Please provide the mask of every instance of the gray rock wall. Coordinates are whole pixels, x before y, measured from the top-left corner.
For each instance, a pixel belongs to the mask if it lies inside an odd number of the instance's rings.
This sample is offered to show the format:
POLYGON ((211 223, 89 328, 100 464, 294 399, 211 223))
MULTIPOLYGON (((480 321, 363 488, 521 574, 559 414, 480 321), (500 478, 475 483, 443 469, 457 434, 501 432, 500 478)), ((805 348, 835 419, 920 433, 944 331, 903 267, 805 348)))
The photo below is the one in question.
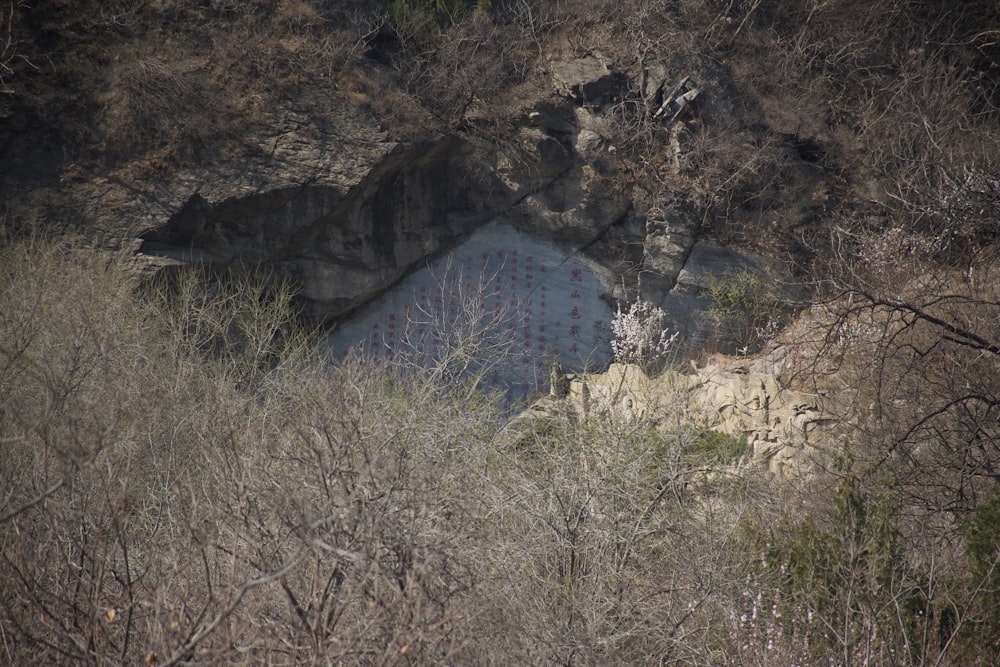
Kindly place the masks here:
POLYGON ((335 329, 327 342, 338 358, 354 349, 373 359, 429 365, 448 363, 447 355, 474 354, 471 373, 491 367, 482 387, 506 391, 510 399, 522 399, 548 391, 549 367, 556 362, 566 369, 604 368, 610 358, 610 276, 597 264, 569 248, 519 231, 507 224, 493 224, 479 230, 448 253, 413 273, 335 329))
MULTIPOLYGON (((624 297, 623 287, 638 284, 640 297, 666 309, 671 330, 681 331, 685 351, 734 348, 730 341, 720 340, 700 293, 706 278, 747 262, 739 253, 698 243, 702 214, 696 201, 677 184, 661 182, 651 204, 640 201, 634 172, 618 156, 615 141, 621 137, 612 109, 635 86, 597 56, 551 63, 554 86, 564 101, 540 100, 512 131, 512 142, 504 147, 429 130, 426 138, 402 144, 390 140, 368 110, 322 94, 303 109, 275 111, 271 124, 246 136, 244 156, 183 171, 148 194, 125 203, 121 184, 110 184, 104 199, 117 201, 150 224, 141 234, 140 254, 183 263, 262 265, 293 277, 301 287, 300 300, 310 320, 345 326, 358 310, 449 252, 466 253, 461 244, 486 224, 509 225, 543 243, 553 242, 602 269, 605 294, 624 297)), ((705 70, 699 109, 715 119, 737 113, 715 97, 726 88, 723 73, 705 70)), ((671 80, 705 65, 696 60, 658 64, 645 74, 647 84, 657 77, 652 96, 662 95, 671 80)))

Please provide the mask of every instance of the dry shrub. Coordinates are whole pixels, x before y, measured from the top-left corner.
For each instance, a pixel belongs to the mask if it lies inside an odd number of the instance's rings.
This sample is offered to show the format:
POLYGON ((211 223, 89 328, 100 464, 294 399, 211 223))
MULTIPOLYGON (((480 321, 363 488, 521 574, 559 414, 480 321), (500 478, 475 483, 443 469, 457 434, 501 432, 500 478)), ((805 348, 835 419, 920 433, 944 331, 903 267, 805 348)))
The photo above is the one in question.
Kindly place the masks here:
POLYGON ((545 32, 541 15, 525 7, 521 14, 498 6, 494 11, 477 11, 458 16, 448 23, 425 23, 420 13, 400 17, 391 25, 397 40, 394 51, 386 53, 400 76, 403 87, 441 122, 455 130, 506 144, 510 142, 508 123, 524 111, 524 97, 511 95, 513 89, 528 80, 539 54, 537 37, 545 32), (524 11, 537 20, 525 19, 524 11))
POLYGON ((159 55, 148 55, 122 63, 113 69, 109 83, 111 91, 105 110, 108 135, 114 142, 138 152, 179 128, 175 124, 179 118, 189 114, 203 91, 199 90, 202 81, 196 72, 204 63, 196 61, 188 63, 173 61, 159 55))
MULTIPOLYGON (((483 394, 448 391, 415 366, 399 372, 356 356, 336 365, 314 353, 292 324, 289 291, 267 276, 223 280, 199 275, 137 290, 123 264, 51 245, 5 247, 0 282, 0 623, 3 659, 11 664, 120 662, 139 663, 525 664, 529 663, 632 664, 648 661, 717 664, 756 652, 764 625, 739 621, 759 587, 766 600, 785 584, 780 572, 756 570, 769 552, 745 533, 766 536, 783 514, 795 529, 802 517, 768 481, 746 465, 718 469, 708 462, 704 427, 683 420, 684 390, 662 415, 579 413, 550 404, 501 434, 502 406, 483 394)), ((927 386, 913 406, 941 389, 948 356, 926 367, 927 386)), ((864 565, 847 559, 837 565, 838 582, 868 575, 864 565)), ((902 530, 911 559, 939 552, 916 549, 916 536, 902 530)), ((957 586, 948 584, 958 610, 973 608, 957 586)), ((842 615, 827 618, 853 632, 865 629, 842 615)), ((917 478, 900 476, 894 491, 917 488, 917 478)), ((803 656, 829 645, 820 640, 791 652, 803 656)), ((824 496, 810 498, 808 509, 835 501, 824 496)), ((916 328, 902 343, 918 344, 924 334, 916 328)), ((887 356, 883 371, 890 374, 897 361, 887 356)), ((782 633, 800 627, 781 619, 782 633)), ((913 456, 944 451, 918 447, 913 456)))
POLYGON ((728 561, 725 533, 706 529, 719 522, 683 509, 683 469, 676 455, 684 439, 668 440, 642 424, 584 423, 561 417, 530 435, 527 448, 499 443, 500 406, 479 393, 460 401, 411 368, 403 376, 359 358, 334 367, 275 334, 287 320, 287 293, 244 280, 230 284, 182 280, 167 291, 137 293, 121 266, 47 247, 5 250, 0 368, 0 489, 0 615, 6 660, 14 663, 154 660, 161 664, 240 662, 395 664, 521 662, 577 656, 589 664, 638 660, 643 654, 697 656, 703 631, 689 604, 707 607, 712 585, 688 570, 685 553, 697 543, 709 568, 728 561))
POLYGON ((342 7, 316 1, 199 3, 179 0, 165 3, 122 2, 93 8, 90 14, 82 7, 48 27, 64 36, 64 42, 76 44, 75 32, 86 31, 86 40, 50 65, 65 87, 75 91, 81 109, 96 110, 101 123, 96 129, 87 125, 89 119, 72 117, 59 120, 82 134, 98 132, 105 150, 112 159, 130 159, 152 149, 170 148, 181 161, 204 157, 207 151, 246 132, 264 119, 263 113, 296 98, 301 89, 322 79, 333 79, 363 56, 369 41, 385 20, 377 10, 354 5, 342 7))
POLYGON ((302 348, 290 330, 289 293, 262 280, 206 281, 204 275, 140 294, 117 259, 109 263, 54 247, 16 247, 4 251, 0 362, 0 444, 3 460, 0 505, 0 576, 5 659, 11 662, 222 662, 243 661, 389 663, 404 659, 431 662, 464 649, 471 612, 457 600, 478 582, 465 544, 476 532, 470 492, 454 463, 476 453, 471 443, 488 442, 492 403, 460 409, 376 367, 353 363, 334 369, 302 348))

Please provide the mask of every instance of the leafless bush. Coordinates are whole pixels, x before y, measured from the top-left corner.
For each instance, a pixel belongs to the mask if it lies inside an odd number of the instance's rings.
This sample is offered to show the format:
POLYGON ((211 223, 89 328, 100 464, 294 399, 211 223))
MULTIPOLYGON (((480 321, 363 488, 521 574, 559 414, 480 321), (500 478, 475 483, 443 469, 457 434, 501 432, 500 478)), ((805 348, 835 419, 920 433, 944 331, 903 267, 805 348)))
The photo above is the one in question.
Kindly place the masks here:
MULTIPOLYGON (((916 11, 910 4, 888 1, 871 3, 833 3, 804 7, 802 14, 779 12, 765 3, 750 27, 781 38, 783 68, 826 101, 825 122, 837 147, 837 157, 856 196, 842 212, 827 244, 817 249, 829 307, 828 318, 817 324, 822 363, 831 363, 857 398, 854 441, 872 465, 894 469, 917 512, 960 517, 978 504, 993 485, 996 453, 990 445, 997 394, 989 368, 996 350, 996 298, 991 282, 983 281, 996 239, 997 219, 986 202, 997 201, 994 179, 984 176, 994 170, 997 139, 995 112, 986 100, 993 94, 976 52, 988 49, 981 38, 994 29, 996 18, 982 15, 976 2, 965 12, 916 11)), ((942 528, 941 540, 955 538, 942 528)))
MULTIPOLYGON (((62 256, 62 247, 24 251, 21 247, 5 250, 4 331, 2 397, 5 490, 2 515, 4 621, 8 655, 13 661, 81 662, 158 660, 168 664, 193 657, 215 632, 233 638, 242 631, 234 613, 259 587, 272 582, 291 560, 255 567, 233 556, 242 548, 219 514, 230 492, 212 473, 238 469, 240 453, 254 427, 244 412, 254 399, 237 391, 227 372, 213 372, 194 341, 174 337, 158 308, 135 299, 134 282, 114 263, 62 256)), ((259 332, 258 351, 271 340, 270 331, 259 332)), ((245 483, 238 477, 226 478, 225 484, 245 483)), ((186 303, 179 307, 200 310, 199 303, 186 303)))
POLYGON ((543 23, 546 13, 536 2, 508 7, 503 3, 494 11, 476 11, 441 24, 418 12, 392 24, 399 41, 399 50, 392 55, 393 65, 400 75, 406 90, 446 126, 474 137, 484 138, 516 151, 516 141, 509 138, 509 124, 525 111, 523 92, 518 93, 519 86, 534 85, 529 76, 538 56, 538 41, 547 29, 548 23, 543 23))
POLYGON ((111 92, 104 111, 109 147, 115 147, 132 155, 159 144, 167 137, 176 134, 180 128, 175 123, 186 118, 193 107, 202 101, 201 77, 195 72, 203 63, 196 61, 182 62, 158 55, 144 55, 114 67, 109 83, 111 92))
POLYGON ((518 623, 515 634, 496 638, 504 653, 535 655, 552 662, 578 661, 582 664, 624 664, 651 659, 682 662, 704 659, 707 610, 717 604, 714 574, 726 571, 728 561, 727 540, 741 509, 740 493, 719 502, 714 513, 701 504, 687 505, 686 485, 690 471, 681 458, 685 432, 659 431, 649 422, 594 415, 594 419, 581 421, 553 415, 536 423, 536 428, 495 454, 497 462, 490 467, 487 503, 492 527, 484 556, 500 572, 510 573, 503 579, 502 597, 509 613, 518 623), (704 568, 683 566, 690 549, 702 554, 704 568))
POLYGON ((434 284, 427 302, 418 301, 408 310, 398 342, 391 351, 397 367, 417 372, 430 390, 454 392, 468 400, 478 392, 489 392, 490 388, 510 382, 523 355, 516 348, 514 333, 523 325, 519 306, 500 284, 500 268, 491 274, 465 275, 461 268, 454 268, 450 257, 432 278, 434 284))
POLYGON ((31 61, 21 48, 18 37, 15 33, 15 27, 20 21, 21 14, 26 8, 26 3, 22 0, 11 0, 0 12, 0 94, 12 94, 16 91, 10 87, 10 83, 15 75, 15 65, 24 65, 33 66, 31 61))
MULTIPOLYGON (((829 300, 811 311, 814 361, 805 372, 838 391, 844 412, 841 435, 862 474, 877 479, 873 485, 891 485, 897 504, 900 548, 911 562, 931 567, 934 592, 923 593, 931 606, 952 607, 965 620, 992 584, 982 579, 970 580, 964 592, 950 584, 963 576, 961 527, 990 498, 996 487, 999 453, 993 444, 997 439, 998 387, 993 369, 999 352, 995 281, 970 280, 967 272, 941 263, 943 240, 904 229, 878 227, 856 238, 841 231, 832 245, 839 249, 837 262, 829 267, 829 300), (930 566, 938 561, 960 564, 945 573, 930 566)), ((967 627, 953 641, 964 646, 970 637, 990 643, 995 635, 967 627)), ((942 663, 964 650, 942 645, 942 663)), ((941 629, 947 639, 951 630, 941 629)))
POLYGON ((317 79, 335 79, 361 59, 369 48, 369 42, 385 27, 386 17, 382 12, 360 9, 329 9, 321 3, 297 0, 279 3, 273 14, 243 21, 242 29, 245 33, 243 47, 232 45, 246 64, 287 91, 317 79))
POLYGON ((94 69, 87 59, 112 48, 100 40, 87 52, 57 66, 62 74, 84 89, 83 97, 101 108, 106 148, 112 156, 129 158, 156 148, 178 159, 190 159, 210 149, 211 140, 238 136, 263 119, 262 112, 283 103, 316 79, 329 79, 333 83, 367 51, 369 42, 383 25, 385 17, 373 8, 344 8, 323 3, 299 0, 286 2, 191 3, 186 1, 163 3, 106 3, 94 8, 93 18, 104 31, 122 35, 111 65, 94 69), (152 32, 162 23, 173 26, 167 40, 137 31, 137 25, 152 32))
POLYGON ((471 663, 577 655, 587 663, 636 660, 644 654, 695 656, 703 629, 696 616, 718 589, 681 566, 692 543, 726 562, 725 540, 708 517, 684 509, 679 459, 671 453, 679 444, 644 426, 565 419, 533 434, 527 449, 496 448, 500 404, 424 390, 425 377, 395 374, 360 358, 334 367, 274 336, 284 303, 238 282, 235 292, 182 282, 164 308, 162 295, 138 298, 117 266, 61 257, 61 249, 27 252, 18 247, 5 254, 0 382, 3 494, 0 498, 0 619, 8 661, 205 663, 232 662, 471 663), (265 362, 255 352, 281 345, 265 362), (226 338, 236 344, 231 355, 219 347, 226 338))
MULTIPOLYGON (((209 664, 240 662, 397 664, 569 662, 584 664, 632 664, 646 661, 715 664, 745 656, 777 658, 757 644, 768 625, 734 622, 748 601, 742 586, 752 573, 766 600, 777 580, 757 568, 766 549, 746 539, 747 521, 767 535, 789 502, 749 465, 720 468, 705 461, 699 425, 685 421, 682 386, 663 414, 572 411, 553 404, 515 439, 501 434, 503 407, 479 393, 427 391, 439 362, 401 373, 359 356, 335 365, 312 351, 290 325, 288 291, 265 280, 180 280, 161 290, 137 290, 121 265, 57 247, 5 248, 0 277, 0 623, 6 662, 209 664)), ((971 395, 915 425, 895 455, 918 471, 946 466, 947 475, 924 479, 898 465, 900 508, 915 506, 906 492, 953 479, 971 494, 989 473, 991 413, 971 395), (964 460, 935 441, 945 430, 970 436, 964 460)), ((926 350, 920 377, 899 376, 898 388, 879 397, 885 406, 905 397, 914 408, 934 404, 956 362, 985 371, 993 352, 963 357, 955 307, 938 300, 897 319, 895 345, 879 367, 889 378, 910 349, 926 350), (934 349, 917 348, 932 331, 948 332, 934 349)), ((947 553, 927 521, 901 531, 911 557, 947 553), (920 540, 929 540, 939 551, 917 550, 920 540)), ((449 350, 459 367, 477 347, 476 330, 457 327, 449 350)), ((975 607, 957 586, 937 584, 961 611, 975 607)), ((870 575, 847 558, 837 572, 870 575)), ((427 326, 453 327, 454 320, 435 316, 427 326)), ((471 325, 493 322, 473 307, 471 325)))

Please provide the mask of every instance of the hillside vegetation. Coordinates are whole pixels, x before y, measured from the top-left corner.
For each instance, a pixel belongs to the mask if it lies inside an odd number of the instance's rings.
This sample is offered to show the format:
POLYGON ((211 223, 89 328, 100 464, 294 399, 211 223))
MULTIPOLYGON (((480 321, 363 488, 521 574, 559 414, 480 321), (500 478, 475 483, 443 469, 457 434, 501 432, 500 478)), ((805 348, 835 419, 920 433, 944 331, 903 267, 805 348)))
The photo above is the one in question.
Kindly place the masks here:
POLYGON ((490 2, 157 1, 55 2, 0 7, 0 131, 5 169, 0 282, 0 661, 12 664, 404 664, 993 665, 1000 661, 1000 208, 1000 21, 992 2, 827 1, 497 0, 490 2), (152 178, 229 152, 270 106, 321 82, 373 112, 400 141, 442 131, 518 155, 515 125, 548 92, 547 62, 598 50, 637 82, 649 59, 696 54, 729 73, 739 90, 739 110, 669 128, 655 122, 640 90, 628 91, 605 108, 621 161, 636 184, 665 183, 700 202, 703 236, 793 262, 801 300, 795 320, 772 343, 784 353, 784 383, 838 396, 844 409, 830 466, 805 479, 779 482, 746 456, 742 441, 683 420, 625 420, 553 407, 512 435, 505 403, 432 365, 393 368, 358 357, 335 363, 314 351, 315 335, 296 314, 295 285, 259 269, 140 275, 128 253, 94 252, 105 232, 60 216, 59 185, 137 172, 152 178))

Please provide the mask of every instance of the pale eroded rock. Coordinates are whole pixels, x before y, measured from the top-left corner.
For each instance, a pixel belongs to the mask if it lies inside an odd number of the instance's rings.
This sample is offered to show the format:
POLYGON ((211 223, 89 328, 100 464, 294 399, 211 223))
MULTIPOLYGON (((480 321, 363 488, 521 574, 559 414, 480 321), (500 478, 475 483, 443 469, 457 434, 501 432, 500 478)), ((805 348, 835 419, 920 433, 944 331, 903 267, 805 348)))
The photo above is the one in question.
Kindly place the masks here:
POLYGON ((637 366, 612 364, 606 373, 571 377, 569 399, 584 414, 604 414, 616 419, 647 420, 669 427, 678 423, 698 424, 705 427, 743 436, 752 448, 754 460, 765 465, 770 472, 779 476, 800 476, 814 471, 816 464, 824 459, 836 421, 836 405, 833 398, 790 390, 782 386, 773 376, 760 373, 737 373, 717 367, 707 367, 689 375, 670 370, 655 378, 650 378, 637 366))

